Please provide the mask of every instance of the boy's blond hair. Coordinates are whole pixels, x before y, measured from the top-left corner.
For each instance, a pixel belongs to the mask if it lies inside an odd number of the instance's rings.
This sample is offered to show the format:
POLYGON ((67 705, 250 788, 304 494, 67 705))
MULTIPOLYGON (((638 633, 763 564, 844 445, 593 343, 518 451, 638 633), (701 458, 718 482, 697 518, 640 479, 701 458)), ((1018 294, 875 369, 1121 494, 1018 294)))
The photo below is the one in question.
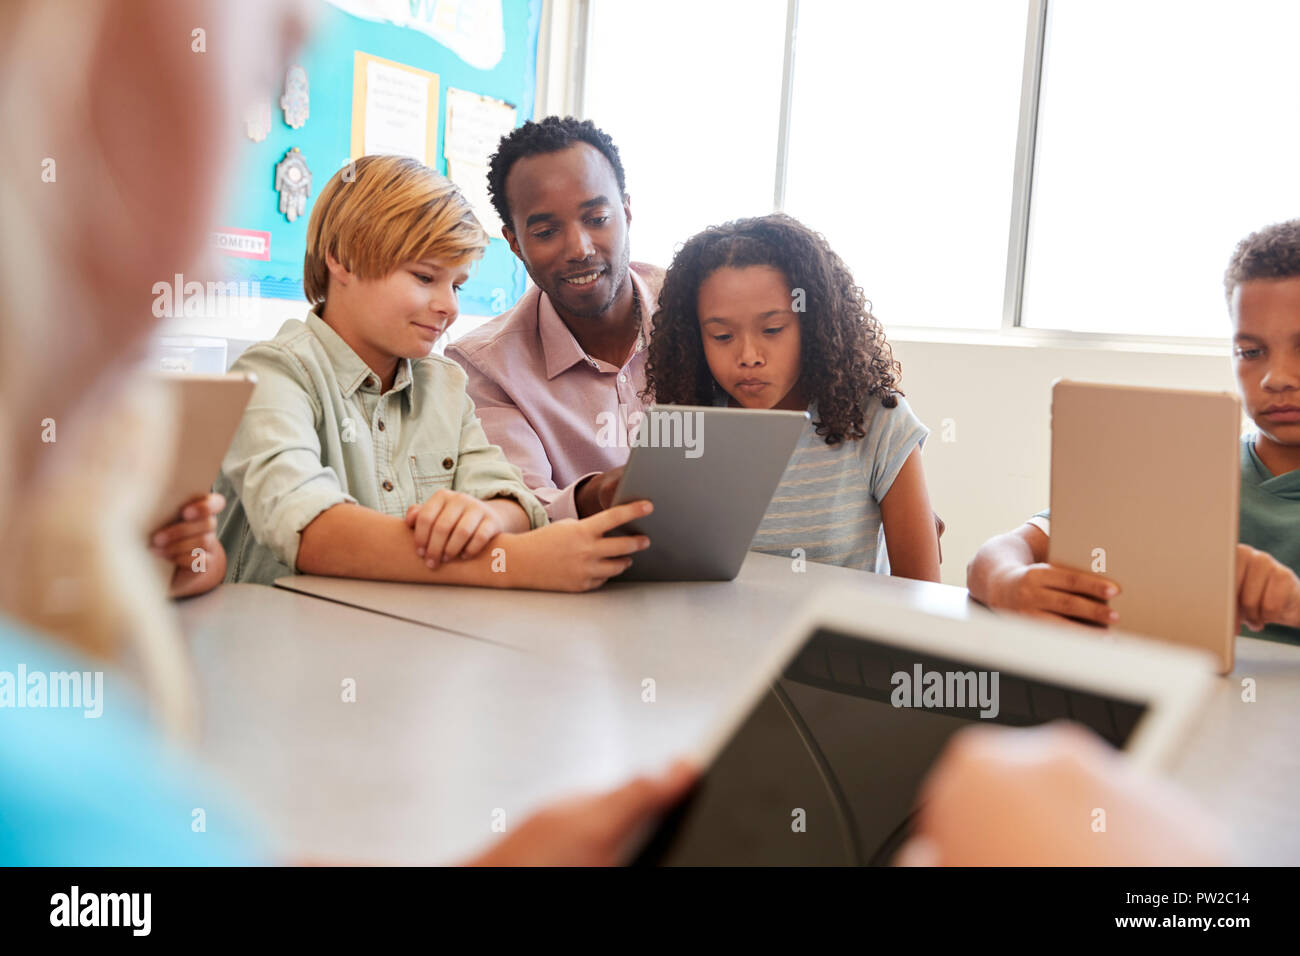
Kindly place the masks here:
POLYGON ((310 216, 304 265, 304 289, 307 300, 313 304, 325 301, 329 274, 326 256, 331 253, 349 272, 365 280, 387 276, 404 263, 429 258, 454 266, 482 256, 490 239, 457 186, 417 160, 393 155, 371 155, 360 158, 333 176, 319 195, 310 216))

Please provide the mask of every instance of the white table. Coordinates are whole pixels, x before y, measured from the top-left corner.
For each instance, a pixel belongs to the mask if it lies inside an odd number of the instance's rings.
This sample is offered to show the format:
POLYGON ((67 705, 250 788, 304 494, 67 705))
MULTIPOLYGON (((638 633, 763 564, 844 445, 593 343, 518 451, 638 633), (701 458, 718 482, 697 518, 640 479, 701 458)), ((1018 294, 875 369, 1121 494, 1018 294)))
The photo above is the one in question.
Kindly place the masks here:
MULTIPOLYGON (((226 586, 181 606, 205 697, 204 755, 260 809, 290 856, 396 862, 443 862, 457 859, 490 841, 492 813, 504 809, 508 826, 545 802, 582 790, 611 786, 635 772, 656 769, 697 742, 737 702, 743 665, 778 636, 796 607, 825 584, 847 582, 900 594, 927 611, 950 616, 988 613, 959 589, 810 564, 800 573, 785 559, 752 554, 735 582, 681 584, 621 583, 582 596, 297 577, 285 582, 297 591, 251 585, 226 586), (357 702, 341 701, 342 680, 356 680, 357 702), (655 702, 642 701, 642 680, 655 679, 655 702)), ((1291 741, 1300 717, 1300 649, 1242 637, 1238 642, 1238 670, 1221 685, 1173 775, 1233 827, 1242 857, 1253 862, 1300 863, 1300 830, 1290 821, 1295 792, 1300 792, 1300 762, 1291 741), (1258 702, 1240 702, 1240 677, 1256 677, 1258 702)))

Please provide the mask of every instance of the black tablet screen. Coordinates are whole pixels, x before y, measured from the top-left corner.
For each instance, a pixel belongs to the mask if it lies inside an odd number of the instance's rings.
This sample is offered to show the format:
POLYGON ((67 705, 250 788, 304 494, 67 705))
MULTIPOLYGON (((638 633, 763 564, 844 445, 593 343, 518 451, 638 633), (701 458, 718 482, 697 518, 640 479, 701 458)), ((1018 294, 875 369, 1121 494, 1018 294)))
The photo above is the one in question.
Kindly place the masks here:
POLYGON ((675 865, 887 865, 907 837, 920 784, 947 740, 964 725, 982 722, 1024 727, 1062 718, 1085 724, 1116 747, 1125 746, 1146 705, 904 649, 821 629, 809 639, 743 723, 687 801, 667 816, 636 862, 675 865))

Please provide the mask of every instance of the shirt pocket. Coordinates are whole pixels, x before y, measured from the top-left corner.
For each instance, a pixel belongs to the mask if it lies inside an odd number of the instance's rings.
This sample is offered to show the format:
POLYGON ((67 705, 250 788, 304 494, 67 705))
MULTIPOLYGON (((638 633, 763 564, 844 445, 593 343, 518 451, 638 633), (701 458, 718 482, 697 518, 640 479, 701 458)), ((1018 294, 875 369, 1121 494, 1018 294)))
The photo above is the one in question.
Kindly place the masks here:
POLYGON ((421 503, 439 490, 451 489, 456 467, 456 452, 452 450, 441 452, 428 452, 408 456, 416 496, 421 503))

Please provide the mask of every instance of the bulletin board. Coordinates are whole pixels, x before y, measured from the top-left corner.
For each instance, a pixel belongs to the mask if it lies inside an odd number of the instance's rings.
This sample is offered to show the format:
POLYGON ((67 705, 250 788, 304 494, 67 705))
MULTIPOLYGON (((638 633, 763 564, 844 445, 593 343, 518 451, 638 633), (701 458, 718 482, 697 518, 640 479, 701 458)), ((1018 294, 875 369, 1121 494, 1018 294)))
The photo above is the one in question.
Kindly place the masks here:
MULTIPOLYGON (((305 68, 309 89, 309 117, 300 130, 288 126, 280 101, 285 78, 275 77, 266 93, 271 106, 271 128, 264 141, 254 142, 241 127, 231 132, 239 138, 237 174, 218 226, 227 243, 231 236, 245 236, 257 255, 218 253, 229 279, 258 282, 261 296, 301 299, 307 224, 316 198, 332 176, 351 162, 353 143, 354 56, 359 52, 437 74, 437 170, 446 176, 445 145, 448 90, 463 90, 504 101, 516 108, 516 126, 532 118, 542 0, 422 0, 408 4, 413 12, 425 7, 431 16, 455 16, 458 7, 500 3, 504 40, 503 53, 488 70, 472 65, 421 29, 357 17, 324 0, 317 0, 315 31, 295 62, 305 68), (304 215, 291 222, 280 211, 275 181, 277 164, 296 146, 313 177, 304 215)), ((512 305, 524 292, 527 273, 498 232, 462 290, 459 304, 464 314, 495 315, 512 305)))

